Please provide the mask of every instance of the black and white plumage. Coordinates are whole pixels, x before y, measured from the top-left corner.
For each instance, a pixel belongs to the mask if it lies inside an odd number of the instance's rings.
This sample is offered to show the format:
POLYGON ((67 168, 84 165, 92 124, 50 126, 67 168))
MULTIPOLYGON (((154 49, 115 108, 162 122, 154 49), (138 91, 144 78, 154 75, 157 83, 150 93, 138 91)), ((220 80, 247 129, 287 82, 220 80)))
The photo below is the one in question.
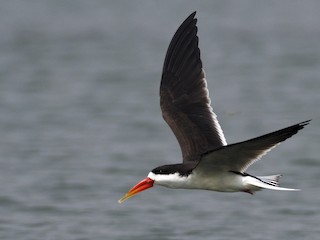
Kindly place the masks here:
POLYGON ((296 189, 279 187, 279 175, 263 176, 259 177, 244 173, 248 167, 272 149, 282 142, 295 134, 310 122, 310 120, 246 141, 228 145, 216 115, 213 111, 202 64, 198 45, 197 26, 194 12, 183 22, 174 35, 166 54, 160 88, 160 103, 163 117, 177 138, 182 152, 183 162, 179 164, 164 165, 153 169, 146 178, 134 186, 124 197, 119 200, 120 203, 138 193, 151 187, 155 184, 172 188, 201 189, 225 192, 247 192, 252 194, 256 191, 264 189, 295 191, 296 189))

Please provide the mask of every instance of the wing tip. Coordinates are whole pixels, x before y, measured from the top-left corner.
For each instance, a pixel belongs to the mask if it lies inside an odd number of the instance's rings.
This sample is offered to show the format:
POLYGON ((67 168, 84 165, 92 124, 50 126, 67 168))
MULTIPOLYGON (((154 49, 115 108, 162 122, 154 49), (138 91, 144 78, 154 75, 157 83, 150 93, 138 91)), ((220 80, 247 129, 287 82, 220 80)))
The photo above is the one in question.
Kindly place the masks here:
POLYGON ((188 18, 194 18, 197 12, 195 11, 193 11, 189 16, 188 18))
POLYGON ((312 119, 311 119, 304 121, 294 125, 290 127, 287 128, 295 129, 296 130, 295 134, 296 133, 302 129, 310 123, 312 119))
POLYGON ((304 121, 298 124, 298 125, 302 127, 302 128, 310 123, 312 119, 311 119, 304 121))

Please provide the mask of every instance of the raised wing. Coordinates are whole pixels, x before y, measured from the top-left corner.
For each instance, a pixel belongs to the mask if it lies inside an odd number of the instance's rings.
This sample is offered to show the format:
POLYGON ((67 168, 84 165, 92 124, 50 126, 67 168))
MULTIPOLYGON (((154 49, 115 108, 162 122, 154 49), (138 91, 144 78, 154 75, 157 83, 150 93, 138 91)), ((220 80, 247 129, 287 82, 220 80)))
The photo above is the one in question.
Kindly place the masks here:
POLYGON ((221 128, 213 111, 210 105, 210 100, 205 75, 200 57, 200 51, 198 45, 197 29, 195 15, 195 11, 184 21, 175 34, 168 48, 164 64, 160 90, 160 103, 163 117, 174 133, 180 145, 184 162, 193 161, 199 161, 202 154, 210 150, 219 148, 227 144, 221 128))
POLYGON ((280 130, 246 141, 222 147, 222 148, 205 154, 196 168, 200 170, 201 172, 212 171, 212 169, 216 169, 218 171, 234 171, 243 173, 248 167, 279 144, 292 136, 302 129, 308 124, 309 124, 310 120, 308 120, 280 130))

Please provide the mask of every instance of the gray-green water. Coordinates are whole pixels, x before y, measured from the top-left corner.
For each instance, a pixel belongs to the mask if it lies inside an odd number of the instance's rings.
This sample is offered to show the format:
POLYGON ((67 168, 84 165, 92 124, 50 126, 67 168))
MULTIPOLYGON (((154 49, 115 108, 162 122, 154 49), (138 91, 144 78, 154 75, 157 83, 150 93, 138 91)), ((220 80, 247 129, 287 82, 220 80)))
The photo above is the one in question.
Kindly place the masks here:
POLYGON ((320 125, 320 1, 315 1, 128 1, 42 1, 38 0, 24 1, 1 1, 0 11, 0 238, 12 240, 97 239, 127 240, 138 239, 215 239, 257 239, 261 240, 286 239, 319 239, 320 195, 319 189, 320 173, 319 145, 320 125), (301 188, 301 192, 262 191, 253 196, 241 193, 234 194, 200 191, 177 190, 155 187, 120 205, 116 202, 133 184, 145 177, 149 170, 159 165, 180 162, 180 150, 173 135, 161 117, 158 92, 164 55, 170 40, 180 23, 194 10, 197 10, 200 44, 212 102, 229 143, 244 140, 311 118, 312 122, 308 127, 273 151, 248 170, 253 174, 283 174, 282 186, 301 188))

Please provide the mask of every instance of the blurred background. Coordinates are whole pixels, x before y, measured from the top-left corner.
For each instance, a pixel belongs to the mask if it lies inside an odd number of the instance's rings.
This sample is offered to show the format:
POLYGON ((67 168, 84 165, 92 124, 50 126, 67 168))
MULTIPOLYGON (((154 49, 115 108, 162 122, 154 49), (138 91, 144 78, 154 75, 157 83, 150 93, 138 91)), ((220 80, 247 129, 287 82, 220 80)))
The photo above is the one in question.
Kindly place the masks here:
POLYGON ((116 239, 268 239, 317 239, 320 233, 319 183, 320 179, 319 139, 320 129, 320 2, 316 0, 296 1, 257 1, 253 0, 209 1, 109 1, 93 0, 65 1, 33 0, 27 1, 7 0, 0 3, 0 229, 0 239, 65 239, 116 239), (182 21, 193 11, 197 11, 201 54, 207 77, 212 104, 229 143, 245 140, 312 118, 310 125, 267 155, 264 159, 250 168, 248 172, 255 175, 283 174, 282 186, 300 188, 301 192, 262 191, 253 196, 240 193, 221 193, 205 191, 177 190, 155 187, 120 205, 116 202, 131 187, 147 175, 155 166, 181 162, 181 152, 174 136, 161 117, 158 94, 163 61, 171 38, 182 21))

